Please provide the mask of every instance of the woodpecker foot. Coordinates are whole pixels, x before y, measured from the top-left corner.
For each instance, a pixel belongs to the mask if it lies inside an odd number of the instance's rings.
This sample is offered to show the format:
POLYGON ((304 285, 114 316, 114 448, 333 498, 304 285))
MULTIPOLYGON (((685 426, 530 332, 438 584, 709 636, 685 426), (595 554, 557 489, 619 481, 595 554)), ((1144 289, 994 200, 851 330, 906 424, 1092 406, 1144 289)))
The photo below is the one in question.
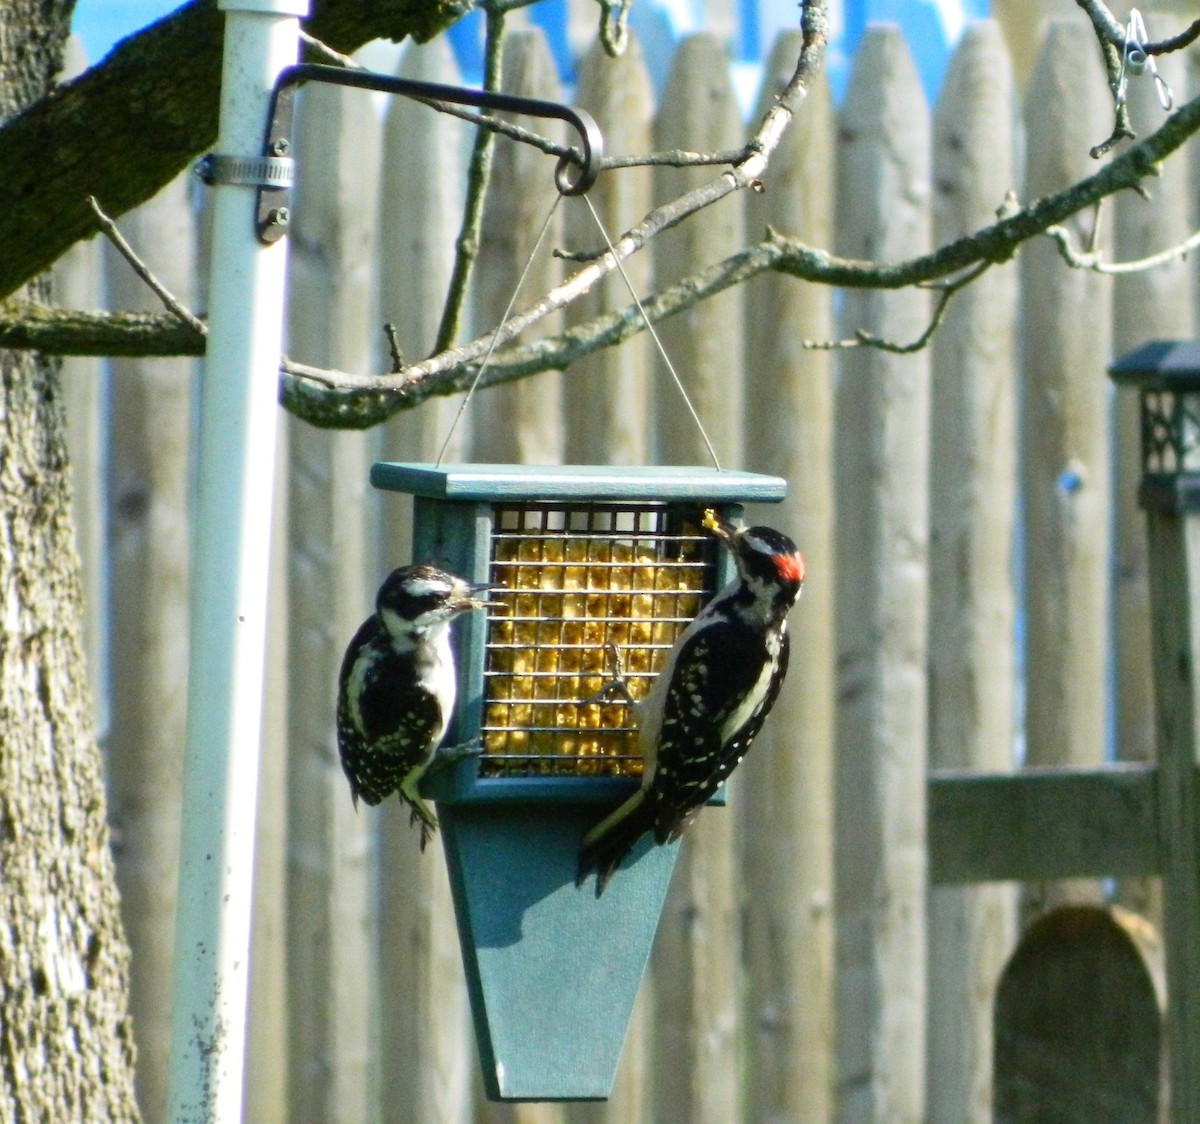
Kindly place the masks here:
POLYGON ((605 681, 595 693, 578 701, 577 705, 594 705, 614 702, 622 702, 628 705, 633 705, 635 701, 629 689, 623 661, 620 651, 614 643, 608 642, 604 647, 613 665, 613 677, 605 681))
POLYGON ((426 771, 426 776, 468 759, 481 756, 484 752, 482 738, 475 738, 468 741, 454 745, 441 747, 436 753, 426 771))

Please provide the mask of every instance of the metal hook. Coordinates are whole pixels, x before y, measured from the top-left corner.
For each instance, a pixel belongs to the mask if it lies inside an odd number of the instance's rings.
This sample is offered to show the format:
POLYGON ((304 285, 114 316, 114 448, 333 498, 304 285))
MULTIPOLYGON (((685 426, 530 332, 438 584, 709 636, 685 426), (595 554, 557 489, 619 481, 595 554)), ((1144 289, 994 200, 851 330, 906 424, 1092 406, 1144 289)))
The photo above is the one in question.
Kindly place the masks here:
POLYGON ((1128 75, 1142 75, 1148 68, 1154 79, 1157 98, 1162 109, 1169 112, 1173 107, 1173 94, 1169 86, 1159 74, 1155 58, 1145 51, 1144 45, 1148 40, 1148 34, 1143 17, 1137 7, 1130 10, 1126 28, 1116 98, 1117 104, 1121 106, 1126 100, 1128 75))
MULTIPOLYGON (((270 157, 280 157, 289 151, 296 88, 304 82, 320 82, 408 96, 418 100, 447 102, 537 117, 563 120, 573 127, 579 136, 581 154, 570 153, 559 158, 553 180, 562 195, 582 195, 597 179, 603 154, 603 136, 594 119, 587 112, 555 102, 384 75, 368 71, 313 64, 299 64, 285 68, 279 75, 272 96, 263 153, 270 157)), ((256 220, 259 240, 271 244, 285 235, 290 211, 290 187, 260 184, 256 220)))

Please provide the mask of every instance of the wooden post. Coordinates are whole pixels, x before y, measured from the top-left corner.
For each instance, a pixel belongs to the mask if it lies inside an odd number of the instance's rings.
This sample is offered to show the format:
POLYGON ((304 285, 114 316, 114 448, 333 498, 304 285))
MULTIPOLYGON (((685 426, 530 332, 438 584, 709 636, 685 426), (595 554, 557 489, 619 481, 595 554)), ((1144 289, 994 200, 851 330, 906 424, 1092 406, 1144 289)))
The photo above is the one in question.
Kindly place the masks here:
MULTIPOLYGON (((1110 279, 1065 267, 1051 241, 1040 238, 1022 248, 1023 340, 1020 405, 1023 458, 1021 484, 1025 516, 1023 562, 1026 607, 1027 764, 1093 766, 1104 758, 1107 706, 1109 457, 1107 389, 1097 377, 1110 356, 1110 279)), ((1081 19, 1050 22, 1026 101, 1027 161, 1026 198, 1037 198, 1095 171, 1088 149, 1109 134, 1112 109, 1090 26, 1081 19)), ((1087 882, 1039 888, 1033 895, 1033 908, 1068 900, 1096 900, 1099 887, 1087 882)), ((1096 216, 1085 213, 1065 223, 1078 245, 1088 240, 1096 216)))
POLYGON ((1002 28, 1013 63, 1014 76, 1018 92, 1023 93, 1029 86, 1032 68, 1037 57, 1046 19, 1045 11, 1046 6, 1037 0, 996 0, 991 6, 992 14, 1002 28))
MULTIPOLYGON (((735 779, 730 808, 705 810, 687 832, 660 925, 651 967, 655 998, 654 1119, 661 1124, 723 1124, 738 1117, 741 1097, 739 1046, 739 973, 730 967, 740 962, 738 902, 733 847, 737 803, 735 779)), ((661 325, 659 334, 718 450, 728 467, 737 467, 741 457, 742 392, 739 371, 742 354, 741 295, 729 291, 661 325)), ((656 147, 708 150, 740 143, 742 128, 729 75, 727 57, 715 36, 699 34, 683 39, 675 55, 656 126, 656 147)), ((734 200, 724 200, 703 217, 655 240, 655 284, 663 285, 725 255, 742 244, 742 209, 734 200)), ((654 386, 658 459, 667 464, 710 465, 711 461, 675 386, 661 370, 654 386)), ((671 196, 713 176, 711 168, 662 171, 656 181, 656 197, 671 196)))
MULTIPOLYGON (((637 464, 646 462, 653 344, 645 332, 619 346, 579 360, 565 377, 565 457, 570 464, 637 464)), ((596 42, 580 62, 577 101, 595 117, 605 136, 606 149, 612 153, 644 152, 652 149, 651 122, 653 98, 641 48, 632 34, 625 55, 612 60, 596 42)), ((650 209, 652 179, 649 168, 633 168, 602 175, 588 196, 613 241, 650 209)), ((571 307, 567 315, 568 326, 582 323, 602 312, 627 306, 633 299, 621 275, 616 272, 571 307)), ((569 200, 564 226, 568 246, 604 248, 604 239, 584 201, 569 200)), ((646 297, 650 280, 650 255, 642 252, 625 262, 625 269, 639 298, 646 297)))
MULTIPOLYGON (((439 844, 420 853, 406 810, 398 800, 380 807, 380 970, 389 985, 381 990, 381 1061, 383 1120, 428 1124, 465 1124, 472 1119, 472 1084, 476 1070, 468 1018, 466 991, 446 868, 439 844)), ((390 99, 385 119, 379 230, 376 247, 381 317, 395 326, 401 348, 411 361, 433 349, 452 264, 462 207, 467 127, 408 98, 390 99)), ((434 460, 459 405, 456 398, 440 398, 391 419, 382 430, 381 457, 388 460, 434 460)), ((391 492, 374 497, 383 549, 378 579, 393 567, 412 561, 412 498, 391 492)), ((398 72, 404 77, 454 84, 460 80, 447 41, 440 37, 426 45, 407 47, 398 72)), ((459 432, 447 456, 459 460, 466 434, 459 432)), ((389 362, 380 334, 380 362, 389 362)))
MULTIPOLYGON (((835 1075, 833 989, 833 797, 835 686, 833 507, 833 361, 829 352, 800 349, 800 338, 829 339, 833 330, 833 290, 771 275, 750 281, 744 289, 747 468, 787 478, 790 495, 781 505, 755 507, 746 518, 780 527, 800 544, 808 566, 805 591, 790 621, 794 662, 776 707, 739 773, 740 872, 745 887, 747 1119, 825 1122, 833 1119, 835 1075)), ((769 224, 815 245, 830 245, 833 231, 834 112, 827 84, 816 82, 773 161, 764 193, 747 193, 747 238, 759 238, 769 224)), ((758 112, 763 113, 795 66, 800 32, 783 32, 774 46, 759 96, 758 112)))
POLYGON ((1167 963, 1167 1020, 1170 1075, 1171 1120, 1186 1124, 1200 1122, 1200 868, 1200 779, 1197 774, 1197 670, 1200 664, 1200 469, 1194 419, 1200 411, 1200 348, 1193 342, 1181 344, 1149 344, 1116 363, 1111 371, 1118 382, 1139 389, 1143 430, 1141 501, 1147 520, 1158 755, 1157 777, 1159 857, 1167 963))
MULTIPOLYGON (((1139 406, 1135 395, 1117 395, 1113 405, 1114 614, 1113 618, 1115 755, 1121 761, 1149 761, 1155 758, 1155 746, 1146 521, 1136 502, 1139 476, 1139 406)), ((1113 352, 1121 356, 1152 339, 1189 339, 1194 330, 1193 268, 1185 258, 1163 266, 1113 279, 1113 352)), ((1186 163, 1167 161, 1151 186, 1151 200, 1131 192, 1120 193, 1115 199, 1115 257, 1120 261, 1136 260, 1183 241, 1192 230, 1186 163)), ((1150 74, 1129 82, 1128 94, 1134 127, 1145 133, 1164 117, 1150 74)), ((1123 880, 1117 890, 1122 904, 1158 922, 1161 918, 1161 883, 1155 879, 1123 880)), ((1157 60, 1160 73, 1176 92, 1187 88, 1186 59, 1178 53, 1157 60)), ((1182 29, 1180 18, 1153 12, 1146 17, 1155 37, 1167 37, 1182 29)))
MULTIPOLYGON (((180 842, 180 801, 188 669, 189 465, 194 361, 189 359, 114 359, 109 404, 110 421, 108 495, 112 705, 108 792, 124 918, 131 947, 131 1007, 139 1055, 137 1082, 140 1107, 149 1119, 160 1119, 166 1108, 177 868, 180 842)), ((193 301, 194 236, 186 179, 181 177, 121 222, 123 233, 157 277, 186 305, 193 301)), ((157 309, 160 301, 109 246, 109 288, 114 308, 157 309)))
MULTIPOLYGON (((1016 462, 1015 407, 1015 277, 1013 265, 996 266, 956 297, 933 343, 930 491, 929 704, 930 767, 1000 772, 1012 770, 1014 760, 1015 678, 1015 599, 1012 576, 1016 462)), ((929 1124, 991 1124, 991 997, 1015 936, 1015 895, 1011 885, 931 887, 929 902, 929 1048, 927 1091, 929 1124)), ((987 224, 1013 181, 1012 86, 1007 49, 996 23, 969 24, 945 74, 934 121, 934 241, 941 245, 987 224)))
MULTIPOLYGON (((370 447, 362 433, 322 431, 293 419, 290 425, 289 644, 289 806, 291 821, 288 887, 291 1067, 290 1120, 348 1122, 373 1119, 378 1111, 377 1013, 379 993, 375 947, 375 844, 378 814, 367 808, 354 809, 338 757, 333 718, 343 649, 373 606, 374 587, 368 581, 367 506, 370 447)), ((368 371, 376 327, 371 320, 371 249, 374 236, 379 143, 378 123, 368 93, 315 85, 305 91, 298 115, 297 155, 298 181, 294 209, 287 346, 290 354, 306 361, 356 371, 368 371)))
MULTIPOLYGON (((1161 1013, 1161 954, 1153 928, 1141 919, 1118 908, 1068 905, 1041 916, 1028 930, 1005 970, 996 1000, 996 1124, 1056 1124, 1060 1121, 1086 1121, 1090 1124, 1158 1124, 1167 1118, 1160 1105, 1161 1013)), ((1171 1114, 1171 1121, 1194 1119, 1171 1114)))
MULTIPOLYGON (((838 691, 835 882, 838 907, 837 957, 840 1118, 847 1124, 913 1124, 924 1119, 926 854, 925 843, 929 372, 928 354, 900 355, 862 348, 843 353, 836 405, 837 595, 838 691)), ((928 250, 930 126, 919 81, 899 28, 879 25, 866 32, 858 53, 842 113, 838 175, 837 252, 848 257, 897 260, 928 250)), ((898 344, 917 338, 926 327, 930 309, 925 292, 877 293, 847 292, 839 333, 848 337, 861 327, 898 344)))
MULTIPOLYGON (((498 138, 486 203, 474 287, 474 306, 477 326, 495 325, 509 301, 555 195, 551 161, 528 146, 498 138)), ((562 375, 552 371, 480 394, 471 409, 469 446, 472 459, 483 462, 554 464, 562 461, 562 375)), ((552 56, 539 28, 509 32, 504 45, 504 92, 550 100, 562 100, 552 56)), ((561 274, 561 264, 551 254, 560 239, 563 207, 561 203, 540 249, 531 262, 519 307, 550 287, 561 274)), ((562 1104, 489 1104, 479 1112, 490 1124, 557 1124, 563 1118, 562 1104)), ((556 123, 540 120, 527 123, 544 135, 562 137, 556 123)), ((539 330, 550 334, 562 325, 561 313, 542 321, 539 330)))
MULTIPOLYGON (((644 464, 648 461, 649 415, 653 371, 652 342, 646 332, 614 349, 581 359, 564 377, 565 461, 580 464, 644 464)), ((632 32, 625 55, 612 60, 596 42, 596 5, 588 5, 590 47, 580 63, 575 101, 593 115, 603 131, 608 152, 647 152, 652 148, 651 125, 653 95, 641 48, 632 32)), ((567 1115, 572 1124, 639 1124, 649 1107, 648 1061, 652 1040, 649 1024, 650 985, 643 981, 610 1099, 606 1103, 569 1105, 567 1115)), ((610 235, 614 239, 650 209, 652 178, 649 168, 633 168, 602 175, 588 195, 610 235)), ((566 312, 569 326, 606 310, 624 307, 633 300, 623 279, 615 274, 566 312)), ((568 246, 603 246, 603 238, 584 202, 568 199, 564 227, 568 246)), ((650 286, 650 255, 642 252, 624 264, 639 297, 644 297, 650 286)))
MULTIPOLYGON (((473 289, 477 325, 493 326, 502 315, 528 262, 530 267, 516 309, 548 290, 561 274, 561 263, 551 254, 561 235, 561 204, 534 259, 529 257, 556 194, 552 161, 529 146, 498 137, 484 211, 473 289)), ((471 411, 472 432, 470 448, 472 459, 480 462, 554 464, 562 461, 561 376, 551 371, 479 394, 471 411)), ((504 45, 502 89, 507 93, 551 100, 562 100, 553 61, 540 29, 510 32, 504 45)), ((559 123, 540 120, 526 123, 544 135, 561 138, 559 123)), ((548 335, 562 325, 560 313, 541 321, 540 331, 548 335)))
MULTIPOLYGON (((740 294, 729 290, 658 326, 659 335, 724 465, 739 466, 742 457, 743 407, 737 368, 742 351, 743 323, 740 294)), ((744 131, 729 74, 728 58, 719 40, 709 33, 699 33, 682 39, 674 58, 656 123, 656 148, 710 151, 742 144, 744 131)), ((728 198, 707 210, 699 222, 688 222, 657 237, 654 244, 654 281, 659 288, 744 246, 744 213, 738 202, 728 198)), ((657 456, 661 463, 706 465, 712 462, 676 386, 660 361, 654 394, 657 432, 657 456)), ((714 169, 702 166, 679 169, 658 169, 654 193, 660 202, 713 179, 714 169)))
POLYGON ((1197 808, 1200 786, 1197 780, 1196 669, 1200 664, 1200 521, 1196 511, 1148 511, 1148 532, 1156 697, 1156 722, 1159 739, 1158 789, 1160 806, 1163 910, 1167 950, 1168 1039, 1172 1120, 1184 1124, 1200 1122, 1200 921, 1200 815, 1197 808))

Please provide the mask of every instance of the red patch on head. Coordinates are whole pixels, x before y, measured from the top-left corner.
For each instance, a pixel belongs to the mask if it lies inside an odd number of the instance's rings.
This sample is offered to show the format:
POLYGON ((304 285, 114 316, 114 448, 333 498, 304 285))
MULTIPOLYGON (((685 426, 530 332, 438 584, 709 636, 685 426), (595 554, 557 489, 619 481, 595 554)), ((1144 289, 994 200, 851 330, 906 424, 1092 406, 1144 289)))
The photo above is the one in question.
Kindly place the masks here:
POLYGON ((795 554, 779 555, 775 556, 774 561, 777 571, 783 580, 799 583, 804 582, 806 571, 805 563, 802 554, 796 553, 795 554))

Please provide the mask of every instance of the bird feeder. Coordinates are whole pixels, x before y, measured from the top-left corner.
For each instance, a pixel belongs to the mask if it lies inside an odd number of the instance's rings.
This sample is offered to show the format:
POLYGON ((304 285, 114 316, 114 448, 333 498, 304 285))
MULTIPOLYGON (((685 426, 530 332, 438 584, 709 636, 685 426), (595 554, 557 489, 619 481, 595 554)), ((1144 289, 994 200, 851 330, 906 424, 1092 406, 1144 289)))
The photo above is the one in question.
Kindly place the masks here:
POLYGON ((588 702, 613 675, 612 650, 620 652, 630 695, 642 698, 680 632, 735 570, 702 522, 706 508, 727 519, 739 517, 743 502, 778 502, 787 488, 781 478, 698 468, 542 467, 376 463, 370 476, 375 487, 414 496, 413 556, 474 581, 494 584, 493 608, 458 619, 454 637, 459 699, 445 745, 477 744, 479 750, 426 776, 422 792, 437 804, 486 1090, 492 1100, 584 1100, 607 1099, 679 846, 655 846, 649 835, 631 852, 599 898, 590 882, 575 886, 582 836, 640 784, 642 761, 627 702, 588 702))

